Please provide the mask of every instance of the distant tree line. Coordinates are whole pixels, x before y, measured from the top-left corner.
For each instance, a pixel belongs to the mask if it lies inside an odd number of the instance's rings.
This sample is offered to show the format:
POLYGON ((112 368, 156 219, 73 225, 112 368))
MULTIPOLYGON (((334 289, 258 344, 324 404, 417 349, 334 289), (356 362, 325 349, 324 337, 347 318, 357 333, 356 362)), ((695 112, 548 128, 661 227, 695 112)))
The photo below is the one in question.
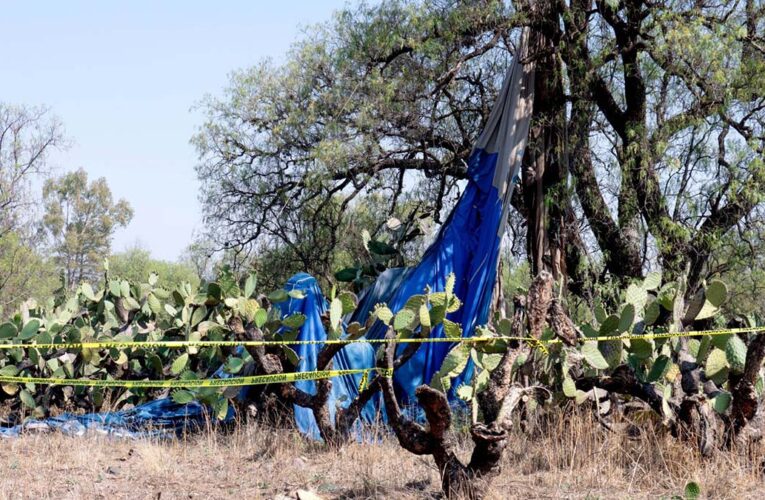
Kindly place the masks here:
POLYGON ((152 259, 148 250, 137 247, 112 255, 111 241, 115 231, 129 223, 134 212, 126 200, 114 200, 105 178, 89 180, 87 172, 82 169, 57 175, 48 160, 51 152, 68 146, 61 124, 47 108, 0 104, 0 316, 5 311, 13 311, 17 305, 29 297, 46 298, 60 289, 73 290, 83 281, 98 283, 104 270, 104 259, 111 258, 111 272, 137 282, 147 279, 150 273, 156 272, 164 285, 170 288, 182 282, 190 282, 195 288, 200 282, 200 276, 192 265, 193 246, 189 252, 185 264, 152 259))

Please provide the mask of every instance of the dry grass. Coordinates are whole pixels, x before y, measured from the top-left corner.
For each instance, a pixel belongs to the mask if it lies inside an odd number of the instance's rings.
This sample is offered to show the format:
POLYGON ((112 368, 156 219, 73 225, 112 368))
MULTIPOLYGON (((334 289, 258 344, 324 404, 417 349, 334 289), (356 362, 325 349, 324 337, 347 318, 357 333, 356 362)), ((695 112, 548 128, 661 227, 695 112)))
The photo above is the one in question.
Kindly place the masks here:
MULTIPOLYGON (((292 432, 249 423, 227 433, 212 431, 168 442, 132 441, 95 435, 83 438, 67 437, 59 434, 31 435, 2 442, 0 497, 7 498, 271 498, 281 495, 293 495, 297 489, 311 490, 323 498, 409 498, 438 497, 438 476, 429 457, 416 457, 402 450, 393 439, 385 438, 378 444, 351 444, 339 451, 329 450, 292 432)), ((490 498, 667 498, 681 493, 688 480, 698 481, 706 498, 764 498, 765 492, 760 469, 765 454, 762 449, 718 454, 704 461, 692 449, 667 437, 649 431, 636 440, 606 432, 585 416, 561 417, 545 429, 526 434, 518 430, 512 436, 501 476, 492 485, 490 498)), ((464 442, 460 445, 467 454, 469 448, 464 442)))

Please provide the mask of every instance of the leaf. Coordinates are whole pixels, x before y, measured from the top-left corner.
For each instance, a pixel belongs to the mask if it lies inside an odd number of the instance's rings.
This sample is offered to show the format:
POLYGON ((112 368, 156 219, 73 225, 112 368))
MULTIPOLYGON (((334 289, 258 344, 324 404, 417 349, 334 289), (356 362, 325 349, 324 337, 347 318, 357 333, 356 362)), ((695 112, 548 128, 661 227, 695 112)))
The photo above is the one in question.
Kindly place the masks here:
POLYGON ((644 339, 636 338, 630 338, 630 346, 628 349, 629 352, 634 355, 639 359, 647 359, 651 357, 653 353, 654 345, 653 341, 644 339))
POLYGON ((282 348, 286 356, 289 361, 293 366, 297 367, 300 361, 300 358, 296 352, 291 348, 289 346, 283 345, 282 348))
POLYGON ((172 392, 171 397, 173 401, 177 404, 184 405, 193 402, 196 398, 195 394, 191 391, 184 389, 177 389, 172 392))
POLYGON ((502 336, 510 336, 512 333, 512 323, 508 318, 503 318, 496 324, 497 332, 502 336))
POLYGON ((594 368, 599 369, 605 369, 609 367, 608 363, 598 348, 598 342, 586 342, 582 345, 581 352, 588 364, 594 368))
POLYGON ((644 309, 645 304, 647 300, 647 291, 643 287, 632 284, 628 286, 625 297, 625 302, 633 305, 636 311, 640 311, 644 309))
POLYGON ((195 326, 201 322, 206 316, 208 311, 206 305, 202 305, 195 308, 191 316, 190 326, 195 326))
POLYGON ((620 317, 614 314, 607 317, 602 323, 599 330, 599 334, 603 336, 610 335, 618 329, 620 321, 620 317))
POLYGON ((12 396, 16 394, 18 392, 19 388, 18 384, 5 384, 5 383, 0 386, 5 393, 12 396))
POLYGON ((342 316, 352 313, 356 308, 358 301, 358 299, 355 294, 345 291, 341 293, 337 297, 342 303, 342 316))
POLYGON ((81 288, 81 292, 83 296, 87 299, 91 301, 95 301, 95 295, 92 288, 90 284, 86 283, 82 283, 81 288))
POLYGON ((597 322, 599 323, 603 323, 606 319, 608 315, 601 303, 598 303, 595 307, 594 312, 594 316, 597 322))
POLYGON ((34 398, 30 392, 26 389, 22 389, 19 395, 21 402, 27 407, 31 409, 36 409, 36 403, 34 398))
POLYGON ((268 296, 268 300, 273 303, 279 303, 287 301, 289 297, 288 293, 284 290, 277 290, 272 292, 268 296))
POLYGON ((377 319, 381 321, 388 326, 393 318, 393 313, 388 307, 383 304, 378 304, 374 310, 374 314, 377 319))
POLYGON ((464 384, 457 389, 456 393, 458 397, 464 401, 471 401, 473 397, 473 389, 470 385, 464 384))
POLYGON ((459 375, 466 366, 470 356, 470 349, 464 344, 459 344, 449 351, 443 362, 438 374, 435 375, 442 377, 453 377, 459 375))
POLYGON ((659 316, 661 312, 661 308, 657 300, 653 300, 647 307, 644 314, 645 315, 644 320, 647 325, 651 325, 655 323, 659 316))
POLYGON ((719 308, 715 306, 710 302, 705 300, 702 306, 698 312, 694 315, 686 316, 686 319, 692 319, 697 321, 711 318, 719 312, 719 308))
POLYGON ((680 369, 678 365, 672 362, 669 367, 664 376, 665 380, 670 383, 674 383, 676 381, 677 377, 681 375, 680 369))
POLYGON ((646 382, 651 383, 655 382, 659 380, 667 374, 671 365, 671 360, 668 356, 664 355, 660 355, 654 362, 651 369, 646 378, 646 382))
POLYGON ((636 310, 634 304, 626 304, 621 313, 619 320, 618 326, 618 330, 620 333, 625 332, 629 332, 632 328, 633 322, 634 324, 636 310))
POLYGON ((127 355, 124 351, 118 349, 116 357, 112 355, 112 358, 114 361, 116 365, 121 365, 125 364, 128 360, 128 356, 127 355))
POLYGON ((155 315, 159 315, 162 311, 162 306, 160 300, 152 293, 150 293, 147 298, 147 302, 150 309, 155 315))
POLYGON ((446 280, 444 290, 447 295, 454 295, 454 290, 456 281, 456 277, 454 273, 449 273, 446 280))
POLYGON ((238 373, 242 368, 244 366, 244 362, 241 358, 237 357, 229 357, 225 364, 225 370, 227 373, 234 374, 238 373))
POLYGON ((723 281, 715 280, 710 282, 705 291, 705 295, 706 299, 714 306, 718 308, 726 301, 727 297, 727 287, 723 281))
POLYGON ((6 365, 0 369, 0 375, 5 376, 16 376, 19 372, 18 368, 14 365, 6 365))
POLYGON ((19 340, 28 340, 36 335, 40 327, 41 322, 37 319, 33 318, 26 323, 22 329, 19 335, 19 340))
POLYGON ((343 304, 341 300, 336 297, 331 301, 330 306, 329 314, 330 326, 333 332, 338 332, 341 326, 343 313, 343 304))
POLYGON ((13 323, 7 322, 0 325, 0 339, 10 339, 16 336, 18 332, 16 327, 13 323))
POLYGON ((286 327, 294 329, 298 329, 302 327, 306 320, 306 316, 300 313, 296 313, 286 317, 286 318, 282 319, 282 325, 286 326, 286 327))
POLYGON ((395 315, 393 322, 393 326, 394 330, 399 331, 409 328, 412 324, 416 316, 412 310, 407 309, 403 309, 395 315))
POLYGON ((132 310, 136 310, 140 308, 140 305, 134 298, 130 297, 126 297, 124 302, 128 309, 132 311, 132 310))
POLYGON ((481 362, 484 368, 490 372, 495 370, 503 358, 503 354, 495 353, 491 354, 481 354, 481 362))
POLYGON ((419 319, 420 323, 423 328, 430 328, 431 324, 430 311, 427 305, 423 303, 420 307, 418 313, 419 311, 419 319))
POLYGON ((155 354, 150 354, 147 359, 146 366, 151 368, 154 374, 158 376, 162 374, 163 368, 162 362, 159 356, 155 354))
POLYGON ((730 406, 732 399, 732 394, 726 391, 721 391, 713 398, 712 398, 710 402, 714 410, 720 414, 725 414, 730 406))
POLYGON ((257 286, 257 277, 255 273, 250 273, 245 282, 244 290, 244 294, 245 298, 249 298, 253 296, 257 286))
POLYGON ((255 313, 254 317, 254 321, 256 325, 258 328, 262 328, 264 324, 268 321, 267 320, 268 315, 266 310, 264 309, 260 309, 255 313))
POLYGON ((164 306, 165 311, 172 317, 175 317, 177 313, 177 310, 171 305, 167 303, 164 306))
POLYGON ((124 280, 122 280, 120 284, 120 295, 125 298, 129 298, 130 296, 130 285, 128 281, 124 280))
POLYGON ((455 296, 451 295, 450 297, 449 295, 449 301, 447 305, 446 312, 448 313, 452 313, 457 311, 461 306, 461 301, 455 296))
POLYGON ((371 253, 383 256, 390 256, 398 254, 398 251, 393 247, 387 243, 375 240, 370 240, 367 245, 367 247, 371 253))
POLYGON ((261 309, 259 302, 256 300, 251 298, 245 299, 244 297, 240 297, 238 301, 239 311, 244 317, 248 321, 253 321, 257 312, 261 309))
POLYGON ((564 395, 569 398, 575 398, 577 394, 577 389, 574 381, 569 377, 565 377, 563 381, 562 388, 564 395))
POLYGON ((585 402, 588 398, 588 393, 584 391, 580 390, 576 390, 575 401, 578 406, 579 405, 585 402))
POLYGON ((356 280, 359 274, 360 270, 359 268, 345 268, 335 273, 334 275, 337 280, 341 282, 352 282, 356 280))
POLYGON ((462 330, 460 325, 447 319, 443 319, 443 327, 444 333, 447 338, 457 339, 461 338, 462 334, 462 330))
POLYGON ((728 370, 728 366, 725 352, 715 347, 710 353, 706 361, 705 370, 705 375, 714 381, 722 383, 727 378, 728 370))
POLYGON ((224 420, 228 415, 228 398, 222 397, 214 406, 215 414, 218 420, 224 420))
POLYGON ((599 350, 606 360, 610 368, 614 368, 619 365, 622 361, 624 346, 623 340, 618 339, 617 340, 601 341, 598 344, 599 350))
POLYGON ((725 353, 727 361, 731 371, 735 374, 742 374, 745 368, 747 352, 747 345, 736 335, 732 335, 728 340, 725 346, 725 353))
POLYGON ((151 272, 148 278, 148 284, 153 287, 157 285, 159 279, 159 275, 155 272, 151 272))
POLYGON ((724 350, 729 338, 733 335, 731 334, 725 334, 723 335, 717 335, 709 336, 711 345, 720 349, 724 350))
POLYGON ((174 360, 171 366, 171 372, 173 375, 177 375, 181 373, 186 367, 189 361, 189 357, 188 353, 184 353, 174 360))
POLYGON ((221 301, 223 294, 220 284, 212 282, 207 284, 207 295, 205 303, 209 305, 215 305, 221 301))
POLYGON ((646 277, 643 282, 643 289, 648 291, 652 291, 658 289, 661 284, 662 276, 661 272, 650 272, 646 277))

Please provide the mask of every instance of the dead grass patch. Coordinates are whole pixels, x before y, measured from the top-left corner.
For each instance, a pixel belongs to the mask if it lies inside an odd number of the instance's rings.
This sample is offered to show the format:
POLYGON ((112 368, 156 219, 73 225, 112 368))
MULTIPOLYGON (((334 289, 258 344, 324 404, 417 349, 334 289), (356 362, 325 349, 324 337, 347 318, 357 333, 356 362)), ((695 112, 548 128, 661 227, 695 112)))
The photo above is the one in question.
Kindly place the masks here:
MULTIPOLYGON (((439 498, 438 474, 429 458, 414 456, 400 448, 392 436, 382 438, 377 444, 353 443, 337 451, 306 439, 291 430, 250 423, 225 432, 211 430, 169 441, 115 439, 97 434, 78 439, 57 434, 28 435, 2 442, 4 452, 0 458, 0 498, 273 498, 282 495, 292 496, 297 489, 307 489, 324 498, 439 498)), ((503 473, 492 485, 489 498, 666 498, 681 494, 687 481, 698 481, 706 498, 765 498, 761 467, 765 458, 763 447, 719 453, 704 460, 692 448, 663 433, 648 429, 635 439, 607 432, 585 414, 565 415, 531 431, 514 430, 504 460, 503 473)))

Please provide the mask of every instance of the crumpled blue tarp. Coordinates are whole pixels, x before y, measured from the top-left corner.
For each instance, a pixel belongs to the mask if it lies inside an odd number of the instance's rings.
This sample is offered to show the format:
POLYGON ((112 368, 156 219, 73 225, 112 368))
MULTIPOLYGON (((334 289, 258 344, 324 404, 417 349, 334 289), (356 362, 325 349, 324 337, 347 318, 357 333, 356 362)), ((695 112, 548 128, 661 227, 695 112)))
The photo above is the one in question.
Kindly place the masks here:
MULTIPOLYGON (((39 432, 58 431, 68 435, 79 436, 91 431, 118 437, 136 438, 143 437, 154 437, 161 438, 175 436, 182 432, 205 426, 215 418, 202 404, 197 402, 181 405, 174 402, 168 397, 139 405, 131 409, 95 414, 76 415, 69 413, 43 419, 29 419, 20 424, 6 427, 0 427, 0 438, 8 438, 17 437, 24 432, 33 431, 39 432)), ((229 412, 229 419, 233 418, 233 412, 229 412)))

